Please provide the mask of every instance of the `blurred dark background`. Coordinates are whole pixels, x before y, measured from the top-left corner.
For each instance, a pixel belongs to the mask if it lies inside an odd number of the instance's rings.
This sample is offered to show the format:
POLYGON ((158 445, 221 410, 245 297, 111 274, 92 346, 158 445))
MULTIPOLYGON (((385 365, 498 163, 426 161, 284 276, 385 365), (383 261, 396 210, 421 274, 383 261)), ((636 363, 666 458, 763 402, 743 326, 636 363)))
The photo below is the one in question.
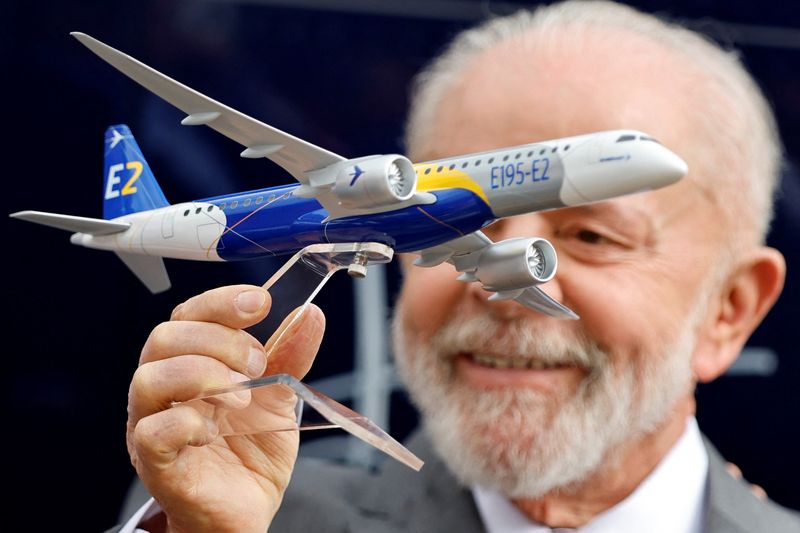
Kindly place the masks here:
MULTIPOLYGON (((128 123, 169 200, 180 201, 291 182, 291 177, 266 162, 239 159, 240 146, 208 129, 180 127, 182 114, 102 62, 67 34, 74 30, 86 32, 210 96, 259 119, 347 157, 403 151, 401 136, 410 79, 458 31, 492 14, 503 14, 535 2, 492 2, 472 0, 415 0, 375 2, 352 0, 238 1, 142 0, 134 2, 82 1, 18 1, 0 3, 2 82, 3 187, 8 193, 7 213, 28 209, 101 217, 102 135, 108 124, 128 123)), ((46 530, 60 525, 90 531, 112 526, 133 473, 124 445, 127 387, 147 333, 181 301, 208 288, 231 283, 262 283, 279 265, 263 260, 239 265, 167 261, 174 288, 162 295, 151 296, 114 255, 71 246, 66 233, 2 218, 8 245, 6 345, 3 374, 4 470, 11 473, 11 521, 46 530)), ((800 304, 800 178, 790 167, 800 154, 800 15, 794 2, 771 0, 628 1, 647 11, 670 14, 738 49, 776 109, 787 152, 787 172, 770 242, 786 254, 790 269, 784 296, 752 340, 748 357, 730 374, 698 390, 700 426, 725 455, 780 503, 800 510, 800 431, 798 425, 800 361, 796 356, 793 333, 800 304)), ((316 300, 328 314, 328 333, 310 380, 348 371, 353 361, 352 282, 343 275, 335 278, 316 300)), ((391 433, 402 438, 415 424, 402 392, 394 395, 391 433)), ((397 271, 389 267, 389 294, 397 289, 397 271)))

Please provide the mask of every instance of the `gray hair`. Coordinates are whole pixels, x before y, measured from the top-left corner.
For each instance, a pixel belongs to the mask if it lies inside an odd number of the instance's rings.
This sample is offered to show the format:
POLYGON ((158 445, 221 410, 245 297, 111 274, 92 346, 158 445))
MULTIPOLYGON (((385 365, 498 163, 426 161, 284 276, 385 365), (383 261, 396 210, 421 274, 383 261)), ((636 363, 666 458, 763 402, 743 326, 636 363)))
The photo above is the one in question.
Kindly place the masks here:
POLYGON ((690 171, 700 186, 717 205, 731 230, 727 249, 734 257, 739 250, 764 242, 773 214, 773 197, 779 180, 782 148, 774 116, 758 85, 747 72, 737 54, 723 49, 696 32, 614 2, 570 0, 489 20, 456 36, 448 48, 418 75, 413 88, 406 130, 406 147, 410 154, 418 154, 431 144, 431 122, 444 96, 472 62, 483 53, 511 39, 525 39, 534 36, 562 44, 567 33, 570 42, 576 42, 585 29, 612 29, 629 34, 642 35, 680 58, 697 85, 691 125, 697 135, 693 139, 702 153, 697 159, 701 164, 690 165, 690 171))

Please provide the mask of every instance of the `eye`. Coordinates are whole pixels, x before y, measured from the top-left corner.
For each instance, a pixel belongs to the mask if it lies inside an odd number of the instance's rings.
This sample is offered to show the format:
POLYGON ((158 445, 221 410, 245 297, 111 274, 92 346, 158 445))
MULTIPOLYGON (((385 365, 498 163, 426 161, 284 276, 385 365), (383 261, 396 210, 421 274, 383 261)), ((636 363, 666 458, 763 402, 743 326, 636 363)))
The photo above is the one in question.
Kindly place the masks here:
POLYGON ((576 232, 575 237, 578 240, 584 243, 591 244, 607 244, 611 242, 608 238, 594 231, 586 229, 581 229, 576 232))
POLYGON ((585 225, 581 224, 563 228, 557 235, 565 246, 571 245, 577 249, 579 248, 587 251, 591 249, 606 250, 621 248, 627 248, 631 245, 616 232, 604 229, 598 228, 594 225, 585 225))

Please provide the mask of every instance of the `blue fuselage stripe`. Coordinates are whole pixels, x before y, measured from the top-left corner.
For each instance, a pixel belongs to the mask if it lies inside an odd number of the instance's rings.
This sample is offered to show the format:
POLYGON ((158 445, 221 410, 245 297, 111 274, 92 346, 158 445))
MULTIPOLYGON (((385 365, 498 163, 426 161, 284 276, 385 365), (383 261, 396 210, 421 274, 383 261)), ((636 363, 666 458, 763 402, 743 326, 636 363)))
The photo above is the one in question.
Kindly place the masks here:
POLYGON ((315 199, 299 198, 290 193, 299 185, 290 185, 198 200, 222 206, 227 218, 228 227, 217 245, 219 257, 229 261, 249 259, 267 255, 276 255, 292 253, 308 245, 317 243, 378 242, 388 245, 398 252, 410 252, 434 246, 480 229, 495 219, 491 210, 478 196, 468 190, 456 188, 433 191, 438 200, 431 204, 413 206, 381 213, 342 218, 323 223, 328 214, 315 199))

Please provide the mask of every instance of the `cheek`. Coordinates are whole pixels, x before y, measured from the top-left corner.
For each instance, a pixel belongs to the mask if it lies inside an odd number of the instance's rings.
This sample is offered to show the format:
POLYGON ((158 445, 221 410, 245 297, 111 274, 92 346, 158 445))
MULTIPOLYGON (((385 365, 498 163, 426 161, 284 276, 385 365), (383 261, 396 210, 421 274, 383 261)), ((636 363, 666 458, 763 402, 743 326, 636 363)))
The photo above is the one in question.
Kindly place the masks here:
POLYGON ((663 284, 649 282, 649 278, 635 269, 622 269, 618 267, 606 269, 594 267, 583 269, 572 267, 583 272, 564 272, 559 281, 566 300, 581 317, 580 325, 590 337, 604 349, 609 349, 618 354, 632 354, 657 351, 660 346, 670 338, 677 325, 682 323, 683 314, 678 308, 680 288, 673 291, 666 291, 663 284))
POLYGON ((404 271, 404 277, 399 299, 401 306, 399 311, 403 326, 412 331, 422 340, 428 340, 448 318, 464 294, 465 290, 465 284, 456 280, 457 274, 449 263, 430 268, 416 267, 406 263, 404 271))

